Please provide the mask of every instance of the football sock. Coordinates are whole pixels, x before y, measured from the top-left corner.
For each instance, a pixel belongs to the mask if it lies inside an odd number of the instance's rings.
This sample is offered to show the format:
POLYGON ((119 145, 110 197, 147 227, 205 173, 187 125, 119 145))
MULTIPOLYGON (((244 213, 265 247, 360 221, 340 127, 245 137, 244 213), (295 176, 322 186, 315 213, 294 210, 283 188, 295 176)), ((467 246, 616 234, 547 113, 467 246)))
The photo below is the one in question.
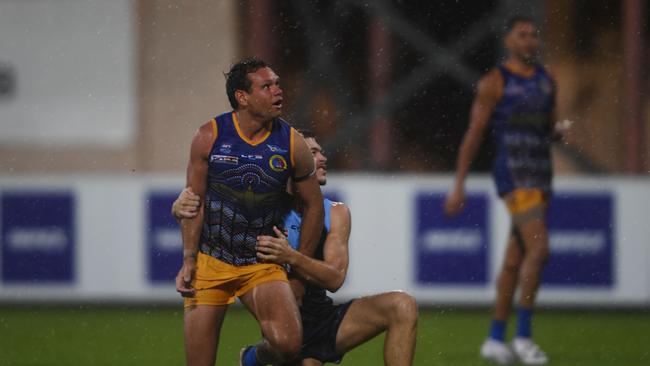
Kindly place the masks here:
POLYGON ((493 319, 492 322, 490 330, 490 338, 504 343, 505 337, 506 325, 506 321, 504 320, 499 320, 493 319))
POLYGON ((516 336, 526 338, 531 338, 532 332, 531 326, 532 320, 532 313, 533 313, 532 309, 520 308, 517 315, 518 321, 516 336))
POLYGON ((256 347, 254 346, 250 346, 245 350, 242 358, 242 362, 243 366, 265 366, 257 360, 256 351, 256 347))

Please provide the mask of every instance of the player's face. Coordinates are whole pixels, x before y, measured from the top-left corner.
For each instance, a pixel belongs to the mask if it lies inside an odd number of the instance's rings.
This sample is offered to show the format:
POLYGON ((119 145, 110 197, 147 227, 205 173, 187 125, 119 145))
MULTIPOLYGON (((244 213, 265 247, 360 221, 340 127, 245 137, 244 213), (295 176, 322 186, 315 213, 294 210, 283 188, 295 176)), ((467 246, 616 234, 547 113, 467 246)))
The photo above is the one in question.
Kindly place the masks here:
POLYGON ((324 154, 321 147, 315 139, 310 137, 305 139, 306 142, 312 153, 314 158, 314 162, 316 169, 316 176, 318 181, 320 185, 325 185, 327 180, 327 158, 324 154))
POLYGON ((537 53, 539 46, 539 36, 537 28, 533 23, 525 22, 517 22, 514 26, 506 38, 506 46, 511 55, 528 64, 533 63, 536 59, 537 53))
POLYGON ((279 77, 269 67, 265 67, 259 69, 252 73, 246 74, 251 82, 250 92, 243 91, 243 95, 244 101, 243 106, 252 114, 266 120, 275 118, 280 116, 282 111, 283 93, 280 87, 279 77))

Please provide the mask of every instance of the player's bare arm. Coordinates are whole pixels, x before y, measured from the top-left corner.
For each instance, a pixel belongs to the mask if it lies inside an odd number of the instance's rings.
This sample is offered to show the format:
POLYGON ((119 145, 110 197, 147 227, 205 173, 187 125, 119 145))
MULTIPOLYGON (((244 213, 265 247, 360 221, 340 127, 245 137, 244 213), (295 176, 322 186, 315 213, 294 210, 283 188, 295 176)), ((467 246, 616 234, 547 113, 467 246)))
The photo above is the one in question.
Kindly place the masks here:
POLYGON ((177 290, 183 296, 194 296, 194 289, 190 286, 196 270, 196 258, 198 251, 198 245, 203 219, 203 212, 202 208, 206 187, 208 167, 208 156, 211 146, 213 138, 212 133, 212 127, 210 123, 206 123, 198 130, 193 139, 191 147, 190 157, 187 168, 186 186, 199 196, 199 208, 198 213, 195 217, 185 219, 181 221, 181 228, 183 244, 183 264, 176 278, 176 286, 177 290))
POLYGON ((348 207, 339 203, 332 207, 330 213, 330 229, 323 247, 323 260, 318 260, 307 256, 291 248, 284 235, 277 229, 276 237, 262 236, 258 242, 258 258, 280 264, 289 264, 293 270, 304 279, 331 292, 336 292, 342 285, 346 277, 349 261, 348 245, 351 228, 351 216, 348 207))
POLYGON ((295 141, 294 149, 295 165, 295 195, 302 210, 302 220, 299 252, 313 258, 314 253, 323 229, 324 214, 323 199, 318 181, 315 174, 315 167, 312 153, 307 144, 302 136, 294 131, 295 141))
POLYGON ((543 67, 552 80, 555 88, 553 108, 550 119, 552 135, 551 136, 554 141, 560 141, 564 140, 571 129, 573 121, 566 119, 560 120, 558 116, 557 106, 558 90, 557 78, 553 70, 549 66, 543 67))
POLYGON ((497 69, 494 69, 489 72, 478 82, 477 93, 471 108, 469 127, 465 134, 459 150, 456 166, 456 177, 454 186, 445 203, 445 213, 452 216, 457 214, 461 211, 464 204, 465 197, 464 188, 465 180, 471 166, 473 160, 481 144, 492 113, 502 94, 503 84, 502 77, 497 69))

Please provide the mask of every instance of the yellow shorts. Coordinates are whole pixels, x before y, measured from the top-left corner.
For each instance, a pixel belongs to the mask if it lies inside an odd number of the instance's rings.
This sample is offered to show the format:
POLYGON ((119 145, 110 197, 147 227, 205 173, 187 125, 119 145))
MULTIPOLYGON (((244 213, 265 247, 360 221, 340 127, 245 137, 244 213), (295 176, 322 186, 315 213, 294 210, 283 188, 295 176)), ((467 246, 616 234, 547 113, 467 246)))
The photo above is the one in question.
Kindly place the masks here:
POLYGON ((283 267, 276 264, 257 264, 242 266, 233 266, 213 257, 199 252, 197 259, 197 268, 195 278, 192 284, 196 291, 195 296, 191 298, 186 297, 184 301, 184 307, 199 305, 224 305, 233 303, 236 297, 241 296, 256 286, 266 282, 275 281, 281 281, 288 282, 286 272, 283 267))
POLYGON ((509 212, 513 215, 523 214, 535 208, 542 208, 544 212, 548 206, 549 198, 548 194, 539 189, 534 189, 519 188, 509 193, 504 196, 504 200, 509 212))

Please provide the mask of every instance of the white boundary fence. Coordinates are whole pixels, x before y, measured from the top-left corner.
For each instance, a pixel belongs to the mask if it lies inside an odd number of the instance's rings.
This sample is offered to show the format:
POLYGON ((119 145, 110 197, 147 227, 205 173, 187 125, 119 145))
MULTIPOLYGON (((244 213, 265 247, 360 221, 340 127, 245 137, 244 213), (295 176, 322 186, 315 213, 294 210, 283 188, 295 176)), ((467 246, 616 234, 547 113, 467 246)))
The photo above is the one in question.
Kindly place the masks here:
MULTIPOLYGON (((103 175, 39 176, 0 177, 0 302, 66 301, 180 302, 171 280, 180 262, 180 234, 169 214, 170 203, 184 183, 182 176, 115 176, 103 175)), ((508 216, 488 177, 473 177, 468 183, 469 198, 466 211, 456 220, 447 219, 441 212, 442 199, 452 180, 449 176, 356 174, 352 175, 331 175, 324 194, 347 202, 352 212, 353 229, 350 244, 350 269, 346 284, 334 297, 342 299, 395 289, 405 290, 415 295, 421 304, 447 304, 488 305, 493 298, 495 277, 502 259, 509 226, 508 216)), ((547 305, 568 306, 650 306, 650 179, 591 178, 557 178, 549 215, 552 255, 545 272, 540 302, 547 305)))

